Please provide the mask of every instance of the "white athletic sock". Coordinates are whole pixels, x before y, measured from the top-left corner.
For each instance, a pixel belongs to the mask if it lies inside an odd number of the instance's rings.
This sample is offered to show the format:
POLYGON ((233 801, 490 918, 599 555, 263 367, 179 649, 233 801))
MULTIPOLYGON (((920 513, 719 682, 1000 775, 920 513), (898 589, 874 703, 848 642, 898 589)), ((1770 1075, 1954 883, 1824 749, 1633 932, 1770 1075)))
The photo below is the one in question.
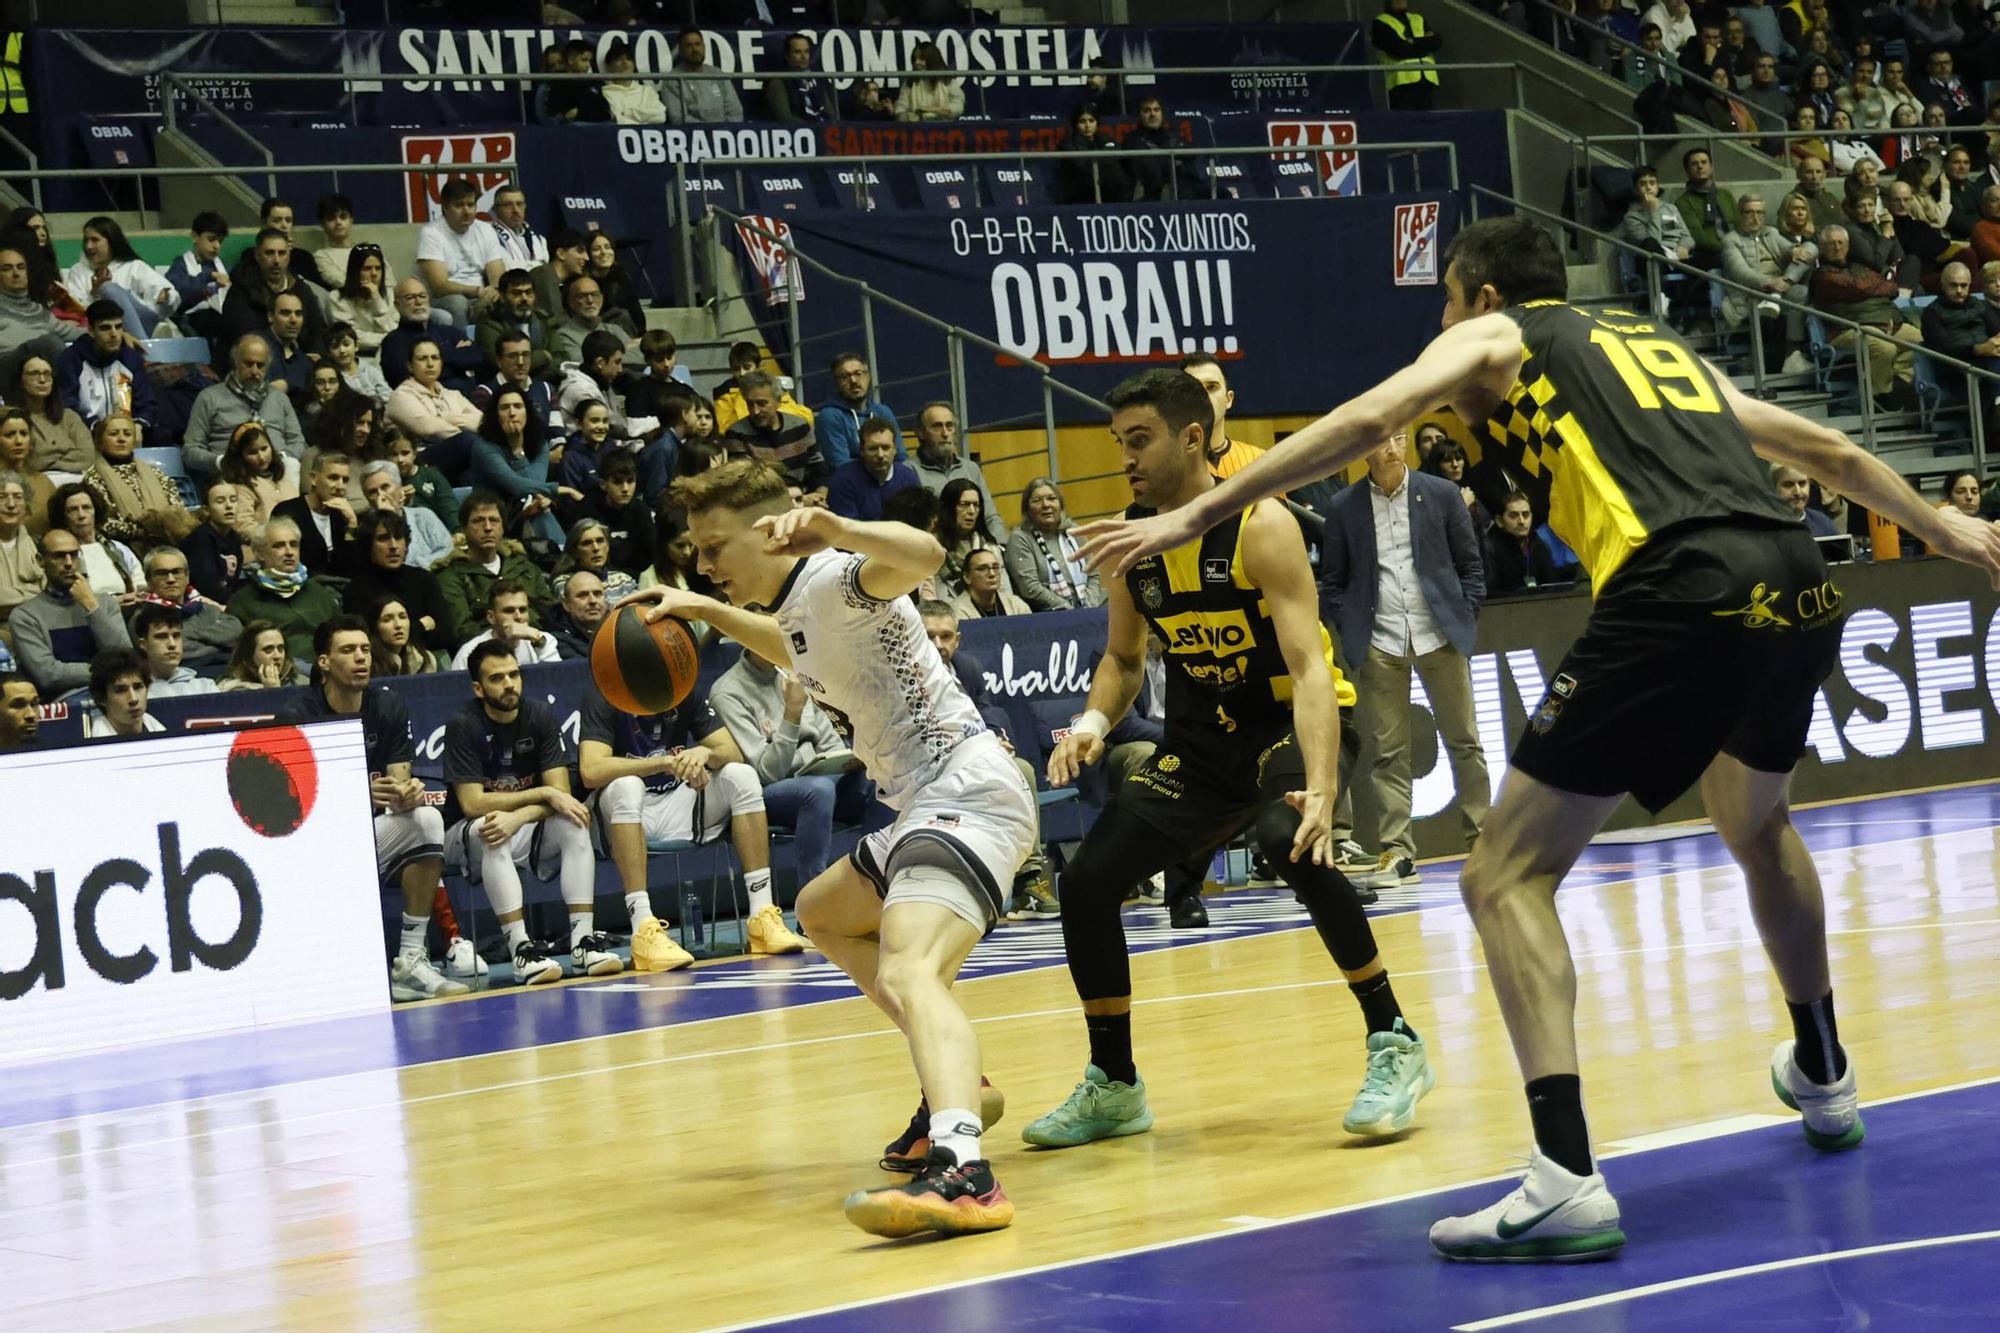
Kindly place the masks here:
POLYGON ((508 848, 503 846, 498 848, 485 848, 481 858, 481 881, 490 906, 503 923, 510 954, 530 937, 522 918, 523 892, 518 873, 508 848), (516 918, 511 923, 505 920, 510 916, 516 918))
POLYGON ((655 915, 651 907, 649 893, 644 890, 625 894, 625 902, 635 931, 643 922, 653 919, 655 915))
POLYGON ((748 896, 750 914, 755 915, 774 902, 770 885, 771 873, 768 867, 763 869, 745 871, 744 878, 748 896))
POLYGON ((402 956, 413 958, 425 958, 427 954, 427 934, 430 922, 429 915, 415 917, 404 911, 401 920, 401 934, 399 952, 402 956))
POLYGON ((569 920, 571 947, 574 949, 586 935, 592 933, 593 925, 593 913, 587 909, 580 913, 571 907, 569 920))
POLYGON ((929 1135, 932 1145, 950 1150, 959 1165, 982 1159, 981 1138, 983 1127, 980 1115, 975 1111, 953 1108, 932 1111, 929 1123, 929 1135))

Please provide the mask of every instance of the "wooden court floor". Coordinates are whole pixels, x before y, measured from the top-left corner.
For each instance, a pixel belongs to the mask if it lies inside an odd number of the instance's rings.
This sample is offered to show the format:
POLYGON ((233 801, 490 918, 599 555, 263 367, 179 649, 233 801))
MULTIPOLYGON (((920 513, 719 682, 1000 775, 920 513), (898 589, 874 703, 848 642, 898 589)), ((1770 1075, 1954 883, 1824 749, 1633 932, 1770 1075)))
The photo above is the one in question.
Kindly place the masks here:
MULTIPOLYGON (((1229 1229, 1234 1218, 1275 1218, 1397 1196, 1509 1171, 1530 1143, 1517 1077, 1466 914, 1443 905, 1374 922, 1404 1007, 1429 1041, 1440 1080, 1409 1135, 1377 1144, 1346 1139, 1338 1121, 1363 1072, 1359 1015, 1309 928, 1174 948, 1134 958, 1136 1050, 1159 1126, 1152 1134, 1059 1153, 1027 1149, 1018 1127, 1063 1098, 1081 1073, 1086 1045, 1066 972, 1055 966, 966 981, 960 989, 1009 1112, 987 1142, 1019 1216, 1010 1232, 944 1242, 880 1243, 848 1227, 838 1209, 845 1192, 884 1179, 873 1162, 917 1098, 901 1038, 858 997, 754 1014, 0 1131, 0 1286, 27 1327, 561 1328, 614 1319, 679 1330, 749 1322, 1229 1229)), ((1731 866, 1645 870, 1653 849, 1635 846, 1560 903, 1578 961, 1586 1098, 1600 1146, 1730 1117, 1779 1112, 1764 1074, 1771 1044, 1789 1031, 1731 866)), ((2000 1076, 2000 831, 1976 816, 1921 825, 1876 803, 1855 805, 1840 848, 1815 852, 1826 884, 1839 1020, 1869 1098, 2000 1076)))

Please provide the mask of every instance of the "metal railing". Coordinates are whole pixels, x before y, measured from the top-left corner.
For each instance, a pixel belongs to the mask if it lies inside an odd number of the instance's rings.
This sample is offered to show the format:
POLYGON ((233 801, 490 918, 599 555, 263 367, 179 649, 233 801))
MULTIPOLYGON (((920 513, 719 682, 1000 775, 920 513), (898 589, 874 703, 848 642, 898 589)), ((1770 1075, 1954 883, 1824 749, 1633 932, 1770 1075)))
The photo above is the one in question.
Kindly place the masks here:
MULTIPOLYGON (((1985 464, 1984 420, 1979 383, 2000 384, 2000 374, 1929 348, 1919 341, 1891 338, 1876 329, 1788 299, 1782 294, 1754 288, 1652 251, 1609 233, 1602 232, 1475 184, 1469 188, 1471 208, 1476 220, 1483 200, 1506 206, 1506 210, 1527 214, 1556 227, 1574 230, 1640 259, 1648 281, 1649 310, 1656 310, 1661 292, 1660 275, 1664 267, 1694 280, 1714 284, 1753 300, 1752 321, 1756 319, 1755 305, 1771 303, 1784 313, 1819 319, 1823 325, 1853 333, 1863 445, 1872 453, 1876 451, 1875 410, 1870 383, 1870 341, 1880 340, 1965 375, 1970 445, 1975 468, 1984 476, 1985 464)), ((1762 339, 1753 327, 1750 332, 1754 392, 1761 398, 1767 395, 1762 339)))
MULTIPOLYGON (((679 80, 749 82, 822 80, 836 87, 870 80, 882 83, 922 78, 970 81, 981 97, 981 118, 986 118, 984 95, 989 84, 1041 80, 1061 86, 1082 87, 1090 75, 1110 75, 1124 109, 1151 94, 1150 83, 1161 76, 1226 76, 1292 74, 1380 79, 1393 71, 1379 63, 1278 62, 1249 65, 1147 66, 1031 71, 965 68, 932 71, 905 67, 877 70, 755 70, 732 72, 704 68, 701 72, 633 71, 627 77, 637 82, 664 83, 679 80)), ((580 74, 533 71, 431 75, 377 71, 313 71, 228 74, 230 83, 342 83, 351 110, 355 97, 378 95, 381 84, 394 83, 477 90, 518 86, 525 92, 539 84, 582 83, 602 84, 607 81, 603 72, 580 74)), ((1426 68, 1435 73, 1505 73, 1513 86, 1512 109, 1525 108, 1528 82, 1544 85, 1564 95, 1575 96, 1575 90, 1554 75, 1511 61, 1440 62, 1426 68)), ((1298 92, 1251 92, 1250 105, 1297 100, 1298 92)), ((163 75, 170 85, 192 89, 203 75, 163 75)), ((1638 124, 1631 116, 1610 112, 1627 123, 1638 124)), ((212 106, 204 108, 222 118, 212 106)), ((524 102, 522 120, 528 120, 524 102)))
MULTIPOLYGON (((675 163, 671 218, 680 233, 684 288, 689 294, 697 290, 692 268, 694 205, 688 204, 690 178, 761 167, 780 167, 795 170, 808 166, 855 171, 860 177, 864 200, 868 197, 870 164, 951 164, 1064 162, 1108 160, 1122 162, 1167 158, 1171 167, 1180 158, 1249 157, 1297 157, 1328 150, 1311 146, 1251 146, 1223 148, 1107 149, 961 153, 899 154, 883 156, 851 155, 813 159, 764 157, 715 159, 675 163)), ((1445 152, 1448 189, 1455 193, 1462 191, 1457 145, 1445 139, 1340 145, 1339 151, 1411 157, 1413 189, 1423 190, 1421 152, 1445 152)), ((1211 175, 1209 200, 1222 198, 1211 175)), ((1100 183, 1098 204, 1136 202, 1102 199, 1100 183)), ((737 206, 745 206, 739 178, 737 206)), ((1391 192, 1396 188, 1391 162, 1391 192)))
MULTIPOLYGON (((985 336, 942 319, 874 288, 866 281, 843 274, 801 252, 794 241, 768 230, 757 217, 743 215, 717 205, 708 205, 711 272, 720 274, 725 247, 717 218, 749 231, 783 252, 787 263, 796 263, 856 293, 862 302, 864 351, 870 367, 881 364, 875 348, 875 304, 879 304, 928 328, 945 337, 950 400, 964 431, 973 430, 965 358, 967 346, 983 350, 1040 376, 1047 477, 1061 481, 1054 399, 1057 393, 1109 417, 1110 407, 1101 400, 1056 378, 1049 366, 1013 351, 985 336)), ((803 343, 798 300, 785 301, 795 382, 804 385, 803 343)), ((1031 456, 1024 453, 980 460, 982 468, 1031 456)), ((1091 481, 1120 474, 1111 472, 1069 479, 1073 481, 1091 481)), ((713 298, 720 326, 720 297, 713 298)), ((748 292, 735 299, 747 302, 752 299, 748 292)))
MULTIPOLYGON (((1593 149, 1615 157, 1617 151, 1608 145, 1633 144, 1641 152, 1648 143, 1750 142, 1756 144, 1775 142, 1786 144, 1800 140, 1822 140, 1830 146, 1835 142, 1861 142, 1874 152, 1876 142, 1883 139, 1901 137, 1907 133, 1949 142, 1954 134, 1968 133, 1966 127, 1955 127, 1941 132, 1919 126, 1901 130, 1832 132, 1823 127, 1811 130, 1721 131, 1666 133, 1582 133, 1574 141, 1573 164, 1578 153, 1586 160, 1593 149)), ((1773 168, 1782 168, 1792 163, 1788 151, 1784 157, 1771 157, 1773 168)))

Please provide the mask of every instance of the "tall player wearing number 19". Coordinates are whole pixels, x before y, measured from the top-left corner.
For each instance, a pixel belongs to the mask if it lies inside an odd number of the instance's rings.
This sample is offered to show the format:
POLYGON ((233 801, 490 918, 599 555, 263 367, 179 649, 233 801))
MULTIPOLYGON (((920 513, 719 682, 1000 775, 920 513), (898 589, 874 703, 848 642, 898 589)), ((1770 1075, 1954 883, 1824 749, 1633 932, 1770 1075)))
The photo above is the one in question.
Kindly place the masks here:
POLYGON ((1462 874, 1462 893, 1480 934, 1493 987, 1523 1074, 1537 1149, 1523 1184, 1486 1210, 1436 1222, 1429 1238, 1444 1257, 1482 1262, 1603 1258, 1624 1246, 1619 1209, 1593 1159, 1582 1104, 1575 1033, 1576 974, 1554 898, 1558 884, 1626 792, 1656 812, 1698 781, 1709 818, 1746 875, 1753 916, 1784 993, 1794 1035, 1775 1049, 1768 1075, 1780 1100, 1801 1114, 1808 1144, 1823 1151, 1855 1147, 1863 1138, 1855 1075, 1835 1025, 1820 880, 1789 815, 1788 777, 1804 750, 1817 690, 1838 653, 1841 599, 1809 534, 1773 493, 1758 455, 1793 465, 2000 583, 2000 530, 1950 509, 1934 510, 1885 464, 1827 427, 1744 395, 1648 315, 1568 305, 1563 257, 1552 235, 1522 218, 1482 221, 1459 232, 1446 255, 1444 331, 1413 364, 1294 435, 1236 477, 1181 510, 1088 532, 1090 558, 1117 571, 1229 518, 1255 499, 1340 470, 1409 420, 1449 404, 1515 472, 1541 487, 1551 527, 1588 565, 1595 599, 1589 623, 1560 666, 1512 757, 1510 773, 1462 874))

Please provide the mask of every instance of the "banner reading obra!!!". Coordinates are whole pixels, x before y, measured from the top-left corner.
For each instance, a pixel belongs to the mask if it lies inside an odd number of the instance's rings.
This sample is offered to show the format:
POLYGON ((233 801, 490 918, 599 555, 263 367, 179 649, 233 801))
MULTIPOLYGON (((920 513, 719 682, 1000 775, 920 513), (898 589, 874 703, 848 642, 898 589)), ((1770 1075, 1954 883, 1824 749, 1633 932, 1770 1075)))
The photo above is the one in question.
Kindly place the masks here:
MULTIPOLYGON (((1256 201, 1080 210, 1041 208, 918 215, 787 214, 802 254, 839 272, 866 273, 877 289, 1000 344, 1008 353, 971 378, 971 419, 990 421, 1041 413, 1040 377, 1008 367, 1015 357, 1045 363, 1067 384, 1100 396, 1126 375, 1200 351, 1216 355, 1227 367, 1239 412, 1258 415, 1321 412, 1409 362, 1436 331, 1441 297, 1435 260, 1456 230, 1456 204, 1447 196, 1366 196, 1350 199, 1256 201)), ((936 331, 877 309, 877 353, 884 367, 932 365, 939 357, 936 331)), ((801 307, 804 335, 833 335, 859 321, 851 298, 831 293, 801 307)), ((808 393, 831 393, 809 375, 808 393)))

